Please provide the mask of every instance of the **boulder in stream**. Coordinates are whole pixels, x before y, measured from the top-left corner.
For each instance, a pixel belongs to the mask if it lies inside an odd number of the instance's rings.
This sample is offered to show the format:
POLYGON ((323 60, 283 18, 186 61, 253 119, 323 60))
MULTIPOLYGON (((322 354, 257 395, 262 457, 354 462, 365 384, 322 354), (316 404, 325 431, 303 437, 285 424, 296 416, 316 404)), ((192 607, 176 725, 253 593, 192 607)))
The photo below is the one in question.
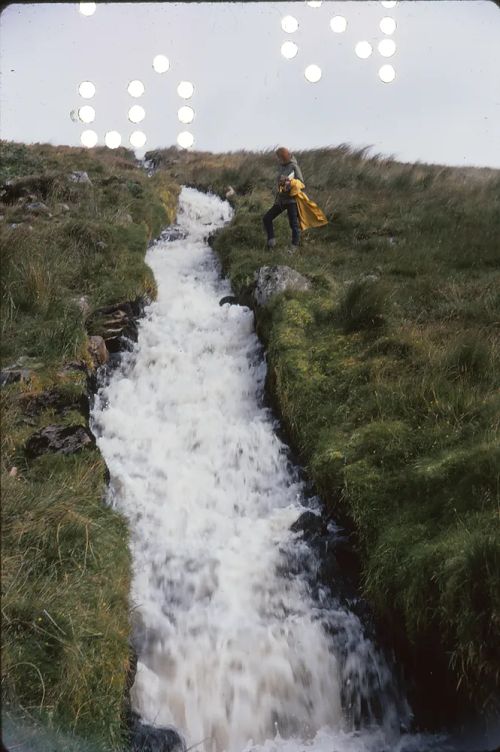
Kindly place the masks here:
POLYGON ((186 748, 185 744, 179 734, 172 728, 155 727, 148 725, 136 720, 131 731, 131 752, 185 752, 186 748))

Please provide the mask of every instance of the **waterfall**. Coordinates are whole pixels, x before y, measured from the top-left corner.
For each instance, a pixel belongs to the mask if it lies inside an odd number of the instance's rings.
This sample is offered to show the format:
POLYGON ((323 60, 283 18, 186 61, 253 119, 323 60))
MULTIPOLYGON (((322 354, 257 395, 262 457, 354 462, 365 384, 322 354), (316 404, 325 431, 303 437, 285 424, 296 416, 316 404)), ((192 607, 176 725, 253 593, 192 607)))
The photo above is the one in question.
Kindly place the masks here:
POLYGON ((240 752, 245 749, 332 752, 424 749, 416 737, 399 737, 399 726, 409 721, 405 700, 397 697, 392 673, 355 614, 333 596, 318 598, 312 595, 309 579, 315 556, 291 526, 310 504, 296 468, 290 463, 287 448, 277 436, 275 422, 263 399, 266 362, 254 331, 253 312, 243 307, 218 304, 221 297, 230 293, 229 283, 221 279, 218 261, 206 242, 208 234, 231 219, 231 207, 217 197, 182 188, 176 231, 153 245, 146 256, 158 282, 158 299, 149 306, 141 323, 138 342, 97 395, 93 413, 94 430, 110 472, 109 502, 128 519, 133 566, 131 617, 138 667, 131 695, 134 710, 148 725, 176 729, 188 745, 206 752, 240 752))

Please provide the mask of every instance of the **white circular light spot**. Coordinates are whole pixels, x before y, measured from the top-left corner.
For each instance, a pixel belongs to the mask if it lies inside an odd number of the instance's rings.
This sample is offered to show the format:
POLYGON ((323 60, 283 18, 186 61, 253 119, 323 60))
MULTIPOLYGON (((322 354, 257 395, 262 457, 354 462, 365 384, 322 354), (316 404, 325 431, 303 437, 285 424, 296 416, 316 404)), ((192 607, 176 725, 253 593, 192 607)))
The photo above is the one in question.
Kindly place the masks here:
POLYGON ((164 55, 160 54, 155 56, 153 60, 153 66, 154 70, 158 73, 164 73, 168 71, 170 66, 169 59, 164 55))
POLYGON ((94 147, 97 143, 98 139, 97 132, 90 130, 85 130, 81 135, 81 142, 83 146, 90 148, 94 147))
POLYGON ((389 83, 395 80, 396 75, 395 70, 392 65, 387 64, 382 66, 379 70, 379 76, 382 81, 386 83, 389 83))
POLYGON ((381 3, 383 7, 387 9, 391 9, 397 6, 397 0, 382 0, 382 2, 381 3))
POLYGON ((321 7, 322 3, 322 0, 309 0, 307 3, 308 6, 314 8, 316 8, 321 7))
POLYGON ((396 50, 396 44, 393 39, 384 39, 379 42, 378 49, 380 54, 384 57, 390 57, 395 54, 396 50))
POLYGON ((194 142, 194 138, 192 134, 187 131, 179 133, 177 139, 177 143, 183 148, 187 149, 191 147, 194 142))
POLYGON ((131 145, 137 148, 140 148, 144 146, 146 142, 146 136, 143 132, 139 131, 134 131, 131 135, 129 140, 131 145))
POLYGON ((185 124, 188 124, 192 122, 194 118, 194 111, 192 107, 188 106, 182 106, 178 111, 178 117, 179 121, 185 124))
POLYGON ((130 121, 134 123, 138 123, 145 119, 145 111, 143 107, 138 105, 133 105, 129 110, 128 117, 130 121))
POLYGON ((145 90, 144 84, 138 80, 134 80, 129 83, 127 91, 133 97, 139 97, 143 95, 145 90))
POLYGON ((83 81, 79 86, 79 93, 82 98, 89 99, 95 95, 96 89, 95 85, 89 81, 83 81))
POLYGON ((334 16, 330 22, 330 26, 332 30, 337 33, 342 33, 346 31, 347 25, 347 21, 345 17, 341 16, 334 16))
POLYGON ((118 148, 121 144, 121 134, 116 131, 110 131, 105 134, 105 143, 108 148, 113 149, 118 148))
POLYGON ((356 44, 355 48, 355 52, 358 57, 362 59, 367 59, 372 53, 372 46, 369 42, 365 41, 361 41, 356 44))
POLYGON ((293 33, 298 30, 299 25, 297 19, 294 17, 289 15, 282 18, 281 24, 282 28, 286 33, 293 33))
POLYGON ((81 2, 79 5, 79 9, 82 14, 86 16, 90 16, 94 14, 96 10, 96 3, 94 2, 81 2))
POLYGON ((95 111, 93 107, 89 105, 85 105, 80 107, 78 111, 78 115, 80 120, 85 123, 92 123, 95 119, 95 111))
POLYGON ((381 30, 384 34, 389 35, 393 34, 396 29, 396 23, 394 19, 390 17, 384 17, 381 21, 379 26, 381 30))
POLYGON ((290 41, 287 41, 282 44, 281 49, 281 54, 287 59, 292 59, 297 55, 298 51, 298 47, 295 43, 290 41))
POLYGON ((314 83, 318 82, 321 78, 322 74, 321 68, 314 64, 307 66, 304 72, 305 77, 309 82, 314 83))
POLYGON ((180 97, 184 99, 189 99, 193 95, 194 91, 194 87, 192 83, 188 81, 183 81, 179 83, 177 88, 177 92, 180 97))

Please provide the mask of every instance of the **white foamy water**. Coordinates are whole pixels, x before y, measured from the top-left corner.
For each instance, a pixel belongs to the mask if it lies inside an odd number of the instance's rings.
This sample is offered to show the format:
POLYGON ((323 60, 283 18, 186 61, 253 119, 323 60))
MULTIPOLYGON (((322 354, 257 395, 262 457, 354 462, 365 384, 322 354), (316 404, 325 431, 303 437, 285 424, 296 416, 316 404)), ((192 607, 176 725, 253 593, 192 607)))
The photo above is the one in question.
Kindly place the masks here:
POLYGON ((336 604, 328 608, 313 601, 305 576, 287 576, 287 562, 299 543, 289 529, 303 510, 303 488, 287 457, 286 448, 276 435, 272 417, 262 403, 265 368, 249 309, 219 304, 219 299, 231 291, 221 279, 215 258, 204 239, 212 229, 230 220, 230 206, 216 198, 183 188, 177 221, 186 238, 170 242, 158 242, 146 256, 157 280, 158 296, 142 321, 137 345, 98 396, 93 414, 98 443, 111 473, 110 502, 128 518, 133 560, 132 604, 134 641, 138 654, 138 669, 131 695, 133 708, 147 724, 177 728, 189 745, 208 752, 236 752, 257 746, 265 752, 311 750, 321 752, 399 749, 397 737, 386 735, 398 725, 396 704, 386 701, 384 692, 392 684, 389 670, 364 634, 358 618, 336 604), (382 698, 384 727, 360 733, 351 730, 357 702, 369 705, 374 686, 382 698))

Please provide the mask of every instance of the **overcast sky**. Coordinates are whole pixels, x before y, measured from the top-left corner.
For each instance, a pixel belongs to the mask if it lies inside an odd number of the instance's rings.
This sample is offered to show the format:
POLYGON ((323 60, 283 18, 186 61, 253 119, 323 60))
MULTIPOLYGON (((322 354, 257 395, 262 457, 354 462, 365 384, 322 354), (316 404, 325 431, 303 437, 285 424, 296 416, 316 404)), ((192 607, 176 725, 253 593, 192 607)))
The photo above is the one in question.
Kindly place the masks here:
POLYGON ((11 4, 1 14, 1 138, 19 141, 79 145, 82 131, 92 127, 103 144, 105 131, 118 130, 126 146, 133 130, 141 129, 147 136, 146 149, 173 145, 181 129, 193 132, 196 148, 217 151, 270 148, 280 143, 293 148, 310 148, 347 142, 357 145, 373 145, 373 151, 393 155, 402 160, 500 167, 500 10, 491 0, 401 0, 393 10, 385 9, 380 1, 324 2, 316 9, 304 2, 220 3, 99 3, 93 16, 85 17, 79 11, 79 4, 11 4), (382 58, 376 47, 384 36, 378 25, 384 16, 392 16, 398 24, 392 36, 398 47, 392 59, 382 58), (72 120, 71 116, 82 104, 92 104, 97 112, 95 122, 89 126, 72 120), (191 103, 196 115, 191 126, 182 126, 176 117, 179 106, 191 103), (126 117, 131 104, 142 104, 147 114, 141 125, 132 125, 126 117), (81 80, 93 81, 97 90, 92 100, 83 100, 77 91, 81 80), (196 89, 190 101, 182 101, 176 91, 181 80, 191 81, 196 89), (391 63, 397 73, 393 83, 382 83, 377 75, 381 65, 391 63), (308 83, 303 72, 308 64, 317 64, 323 72, 319 83, 308 83), (143 96, 133 100, 126 88, 131 79, 140 79, 146 88, 143 96), (299 52, 293 60, 286 60, 279 50, 286 39, 295 41, 299 52), (170 59, 170 69, 161 75, 153 70, 152 60, 159 53, 170 59), (286 34, 281 27, 281 19, 290 13, 300 22, 297 32, 286 34), (374 53, 364 61, 353 50, 361 39, 372 43, 374 53), (348 20, 345 33, 333 33, 329 19, 340 14, 348 20))

